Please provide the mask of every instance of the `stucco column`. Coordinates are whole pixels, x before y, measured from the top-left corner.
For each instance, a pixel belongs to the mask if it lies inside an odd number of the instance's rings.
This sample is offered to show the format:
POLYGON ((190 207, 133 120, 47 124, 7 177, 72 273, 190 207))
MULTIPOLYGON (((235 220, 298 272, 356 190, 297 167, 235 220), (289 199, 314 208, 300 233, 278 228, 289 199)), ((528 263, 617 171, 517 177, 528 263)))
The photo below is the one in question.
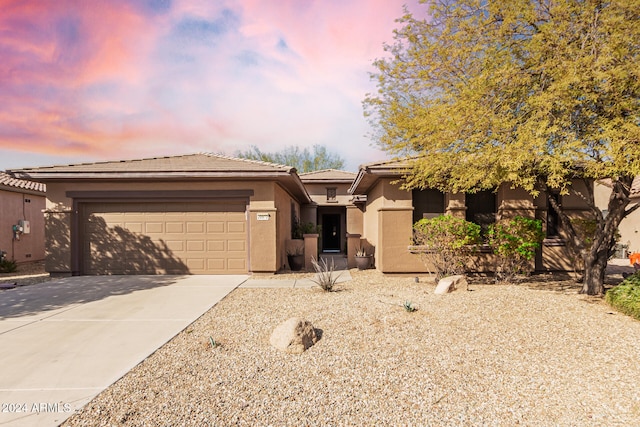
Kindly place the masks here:
POLYGON ((249 227, 250 233, 249 237, 250 247, 250 272, 268 272, 273 273, 278 270, 277 255, 278 252, 276 227, 278 211, 273 208, 249 208, 249 227))
POLYGON ((375 250, 375 265, 378 270, 385 273, 424 272, 425 268, 418 255, 410 253, 408 248, 412 240, 412 227, 413 207, 383 207, 378 210, 378 246, 375 250))
MULTIPOLYGON (((72 275, 72 236, 71 232, 72 211, 45 211, 45 233, 46 237, 45 244, 46 253, 45 270, 53 276, 67 276, 72 275)), ((79 270, 79 264, 74 267, 79 270)))
POLYGON ((318 260, 318 234, 304 234, 304 245, 305 265, 305 269, 311 271, 313 270, 312 259, 318 260))
POLYGON ((347 258, 348 268, 356 268, 356 263, 355 258, 357 249, 361 246, 361 234, 354 234, 346 233, 347 241, 347 258))
POLYGON ((300 219, 301 223, 313 223, 315 226, 317 223, 317 214, 318 204, 314 203, 307 204, 301 205, 300 209, 301 213, 300 214, 301 218, 300 219))
POLYGON ((363 213, 357 206, 353 205, 346 205, 346 230, 347 236, 350 234, 356 234, 360 235, 363 234, 363 213))
POLYGON ((465 219, 466 215, 466 202, 464 193, 447 193, 445 197, 446 205, 446 213, 452 216, 465 219))

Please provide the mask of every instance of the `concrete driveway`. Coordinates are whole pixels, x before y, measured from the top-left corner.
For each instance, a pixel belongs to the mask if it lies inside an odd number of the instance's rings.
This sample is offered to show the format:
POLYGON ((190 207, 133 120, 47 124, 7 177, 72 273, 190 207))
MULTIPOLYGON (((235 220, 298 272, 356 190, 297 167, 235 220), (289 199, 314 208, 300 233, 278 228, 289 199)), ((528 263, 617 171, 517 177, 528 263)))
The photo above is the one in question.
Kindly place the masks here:
POLYGON ((199 317, 234 289, 246 281, 248 276, 236 275, 232 276, 84 276, 61 279, 0 292, 0 426, 57 426, 67 418, 199 317))

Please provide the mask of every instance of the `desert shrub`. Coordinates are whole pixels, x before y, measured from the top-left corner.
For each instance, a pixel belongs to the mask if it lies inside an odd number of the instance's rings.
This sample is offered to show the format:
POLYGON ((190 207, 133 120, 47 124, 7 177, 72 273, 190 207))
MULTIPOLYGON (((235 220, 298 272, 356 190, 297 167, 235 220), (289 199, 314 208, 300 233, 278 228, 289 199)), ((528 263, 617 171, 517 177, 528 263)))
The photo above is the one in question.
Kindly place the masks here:
POLYGON ((315 278, 311 279, 312 281, 325 291, 330 292, 334 291, 334 287, 341 274, 341 273, 336 274, 333 258, 330 263, 325 259, 323 258, 318 261, 316 259, 312 258, 311 262, 316 272, 315 278))
POLYGON ((640 273, 636 273, 626 278, 620 285, 619 285, 606 292, 605 299, 610 305, 619 311, 640 320, 640 273))
POLYGON ((403 303, 403 308, 404 308, 406 312, 410 312, 411 313, 417 311, 417 308, 408 300, 403 303))
POLYGON ((436 281, 449 275, 458 274, 463 274, 472 256, 476 252, 477 245, 481 243, 481 227, 474 223, 449 215, 442 215, 431 219, 422 219, 414 224, 414 244, 421 247, 419 251, 425 265, 435 276, 436 281))
POLYGON ((7 258, 4 258, 0 259, 0 273, 12 273, 16 271, 17 271, 17 264, 15 261, 6 259, 7 258))
POLYGON ((496 281, 513 281, 517 275, 529 275, 533 269, 531 263, 544 238, 541 221, 520 216, 517 216, 511 219, 502 221, 490 226, 487 234, 488 242, 496 256, 496 264, 495 275, 496 281))

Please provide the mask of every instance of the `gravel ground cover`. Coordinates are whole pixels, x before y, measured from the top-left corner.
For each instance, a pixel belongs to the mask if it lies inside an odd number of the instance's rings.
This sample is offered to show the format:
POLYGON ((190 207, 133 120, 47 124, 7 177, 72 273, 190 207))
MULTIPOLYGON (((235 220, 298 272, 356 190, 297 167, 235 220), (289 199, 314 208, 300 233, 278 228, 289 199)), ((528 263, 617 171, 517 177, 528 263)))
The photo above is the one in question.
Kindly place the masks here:
POLYGON ((413 277, 388 277, 376 272, 351 270, 354 280, 340 285, 338 292, 326 293, 318 289, 238 289, 69 419, 63 426, 270 426, 345 426, 349 425, 466 426, 475 425, 588 426, 640 425, 640 323, 609 308, 602 300, 579 295, 575 284, 550 280, 514 285, 470 285, 470 289, 441 296, 433 295, 434 283, 415 283, 413 277), (278 324, 292 316, 305 317, 322 333, 320 341, 300 356, 283 354, 269 346, 269 335, 278 324), (405 300, 419 309, 412 313, 403 310, 405 300), (212 349, 210 338, 221 344, 212 349))
POLYGON ((44 261, 36 261, 34 262, 30 262, 18 264, 18 268, 16 272, 10 273, 0 273, 0 283, 8 283, 15 284, 18 286, 23 286, 45 282, 50 280, 51 278, 44 270, 44 261))

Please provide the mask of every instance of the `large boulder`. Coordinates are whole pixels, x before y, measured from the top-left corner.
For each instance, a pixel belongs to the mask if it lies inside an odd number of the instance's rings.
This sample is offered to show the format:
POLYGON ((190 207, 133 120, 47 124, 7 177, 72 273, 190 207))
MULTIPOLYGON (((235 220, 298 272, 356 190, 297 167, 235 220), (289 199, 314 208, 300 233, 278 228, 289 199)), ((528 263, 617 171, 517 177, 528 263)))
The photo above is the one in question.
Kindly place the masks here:
POLYGON ((270 344, 277 349, 292 354, 300 354, 317 342, 318 338, 312 324, 308 321, 295 317, 287 320, 276 327, 270 337, 270 344))
POLYGON ((445 294, 453 291, 463 286, 468 290, 468 283, 463 275, 456 275, 443 278, 439 281, 437 286, 434 292, 436 294, 445 294))

